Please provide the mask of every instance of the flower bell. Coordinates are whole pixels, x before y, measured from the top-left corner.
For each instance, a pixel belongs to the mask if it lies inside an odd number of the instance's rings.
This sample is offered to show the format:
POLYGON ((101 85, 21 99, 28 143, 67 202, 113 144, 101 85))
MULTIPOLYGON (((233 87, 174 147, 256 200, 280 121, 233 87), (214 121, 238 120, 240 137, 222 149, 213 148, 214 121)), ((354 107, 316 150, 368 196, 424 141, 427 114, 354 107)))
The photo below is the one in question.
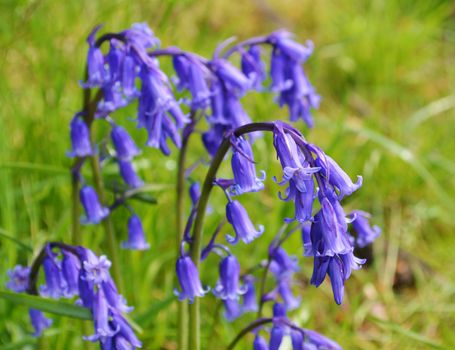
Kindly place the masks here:
POLYGON ((82 187, 80 191, 80 199, 85 211, 86 216, 81 220, 83 224, 97 224, 109 215, 109 208, 103 207, 99 201, 98 196, 96 192, 93 187, 85 185, 87 186, 82 187))
POLYGON ((192 303, 195 297, 203 297, 207 293, 209 289, 204 289, 199 278, 199 273, 196 267, 193 262, 189 256, 183 256, 178 259, 176 265, 176 271, 178 280, 181 288, 181 293, 175 288, 174 292, 178 297, 180 301, 187 299, 192 303))
POLYGON ((229 243, 233 244, 237 243, 240 238, 243 241, 248 244, 258 237, 261 236, 264 231, 264 226, 259 225, 257 231, 250 219, 245 209, 238 201, 234 200, 235 201, 229 201, 226 207, 226 216, 228 221, 234 229, 236 235, 235 237, 227 236, 227 239, 229 243))
POLYGON ((141 153, 140 151, 131 137, 125 129, 121 126, 115 125, 112 129, 110 134, 116 153, 116 158, 123 160, 130 160, 134 157, 141 153))
POLYGON ((122 242, 122 247, 126 249, 141 250, 146 250, 150 248, 150 245, 146 241, 144 232, 142 224, 140 218, 136 215, 132 215, 128 221, 128 241, 122 242))
POLYGON ((237 259, 233 255, 229 255, 220 262, 219 271, 220 277, 213 291, 214 295, 219 298, 223 300, 238 300, 239 296, 245 294, 246 288, 239 287, 240 269, 240 265, 237 259))

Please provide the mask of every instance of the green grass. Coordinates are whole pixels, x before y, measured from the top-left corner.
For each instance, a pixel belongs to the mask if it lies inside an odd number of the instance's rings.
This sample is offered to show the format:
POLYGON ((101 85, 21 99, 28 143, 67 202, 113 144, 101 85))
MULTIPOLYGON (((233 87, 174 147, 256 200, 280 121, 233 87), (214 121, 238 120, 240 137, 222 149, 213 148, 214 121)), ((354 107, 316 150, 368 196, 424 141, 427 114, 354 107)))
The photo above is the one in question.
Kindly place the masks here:
MULTIPOLYGON (((336 340, 347 349, 455 349, 455 262, 453 253, 455 217, 455 119, 455 7, 450 0, 388 1, 313 0, 302 5, 299 0, 235 2, 225 0, 215 1, 85 1, 7 1, 0 2, 0 254, 0 285, 6 282, 6 270, 18 263, 29 263, 33 257, 27 246, 37 251, 45 240, 70 240, 70 187, 66 151, 69 147, 67 125, 81 104, 80 81, 86 52, 85 37, 95 24, 104 23, 106 30, 118 31, 135 22, 147 21, 165 46, 174 45, 208 56, 219 42, 231 36, 243 38, 285 27, 296 33, 300 41, 313 39, 316 49, 308 64, 307 72, 323 98, 321 109, 314 113, 316 128, 310 131, 299 125, 309 140, 317 143, 353 175, 364 175, 364 187, 347 204, 347 208, 363 208, 374 213, 375 220, 383 229, 383 234, 374 247, 375 259, 371 267, 355 273, 348 283, 345 303, 340 308, 333 303, 328 282, 317 289, 306 284, 312 268, 311 260, 302 260, 302 278, 298 290, 303 300, 302 308, 293 313, 293 318, 304 327, 312 328, 336 340), (396 272, 406 268, 412 271, 416 285, 410 288, 393 289, 396 272)), ((173 286, 173 192, 169 190, 175 175, 175 154, 166 160, 153 150, 146 150, 141 175, 154 186, 152 193, 160 203, 155 206, 135 206, 143 218, 152 249, 145 253, 121 252, 128 302, 136 307, 133 316, 144 330, 140 336, 147 349, 175 349, 176 307, 169 299, 173 286)), ((265 225, 268 233, 253 247, 235 247, 243 266, 264 256, 269 240, 291 208, 276 199, 277 187, 270 178, 278 172, 269 136, 254 145, 260 169, 268 170, 267 189, 260 194, 248 195, 244 201, 254 221, 265 225)), ((0 349, 24 349, 38 346, 44 349, 68 349, 81 347, 80 333, 72 320, 54 316, 54 327, 38 342, 31 338, 26 307, 0 301, 0 349)), ((217 340, 211 348, 222 349, 248 320, 241 319, 231 324, 216 321, 216 306, 212 297, 203 299, 204 345, 211 339, 217 340)), ((286 112, 275 107, 270 96, 249 95, 244 99, 246 109, 254 120, 287 119, 286 112)), ((84 242, 98 251, 103 233, 99 227, 84 227, 84 242)), ((207 222, 207 233, 223 214, 222 193, 215 193, 212 202, 214 212, 207 222)), ((125 236, 125 212, 119 212, 114 218, 119 239, 125 236)), ((289 250, 301 257, 298 236, 288 243, 289 250)), ((216 272, 204 269, 205 281, 215 283, 216 272)), ((190 158, 197 159, 202 147, 196 141, 190 158)), ((244 340, 237 348, 250 349, 252 343, 244 340)), ((144 133, 137 133, 137 139, 144 140, 144 133)), ((118 114, 123 119, 134 112, 118 114)), ((204 176, 202 167, 194 176, 204 176)))

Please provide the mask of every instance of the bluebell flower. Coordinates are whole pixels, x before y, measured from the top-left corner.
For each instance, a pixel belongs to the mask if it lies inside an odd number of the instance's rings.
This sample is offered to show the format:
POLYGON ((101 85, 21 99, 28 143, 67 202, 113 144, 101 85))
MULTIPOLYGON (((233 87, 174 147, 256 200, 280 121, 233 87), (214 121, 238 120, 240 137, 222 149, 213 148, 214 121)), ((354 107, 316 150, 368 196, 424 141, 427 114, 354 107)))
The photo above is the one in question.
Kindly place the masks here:
POLYGON ((288 276, 287 278, 281 278, 278 282, 278 291, 281 296, 282 299, 287 310, 291 310, 295 309, 300 306, 301 299, 300 297, 296 297, 292 294, 291 285, 291 280, 288 276))
POLYGON ((192 110, 201 109, 206 109, 209 105, 211 94, 207 84, 204 72, 205 67, 197 60, 187 55, 174 55, 173 60, 174 68, 178 77, 177 87, 180 89, 186 89, 190 91, 192 98, 190 104, 192 110))
POLYGON ((144 183, 140 177, 137 174, 131 162, 126 160, 118 160, 119 170, 120 174, 127 185, 132 188, 136 188, 140 187, 144 185, 144 183))
MULTIPOLYGON (((357 176, 357 182, 354 184, 350 178, 332 158, 327 155, 326 154, 324 159, 319 153, 316 159, 316 164, 321 168, 321 172, 327 181, 329 183, 339 191, 339 195, 338 196, 340 200, 345 196, 348 196, 361 187, 362 183, 362 176, 357 176)), ((313 149, 317 149, 314 146, 313 149)))
POLYGON ((94 154, 90 139, 90 133, 86 123, 84 121, 79 112, 73 118, 70 125, 70 132, 72 147, 72 151, 68 153, 68 156, 73 157, 85 157, 90 156, 94 154))
POLYGON ((130 160, 134 157, 141 153, 133 140, 128 133, 122 126, 114 125, 112 129, 110 134, 116 153, 116 158, 123 160, 130 160))
POLYGON ((124 96, 122 92, 122 88, 121 83, 117 81, 106 84, 102 87, 103 95, 103 99, 99 102, 97 106, 96 117, 101 118, 105 117, 109 114, 120 108, 125 107, 129 102, 124 96))
POLYGON ((142 347, 142 343, 140 341, 136 336, 133 330, 127 321, 121 315, 117 313, 113 313, 112 318, 112 323, 118 330, 113 339, 113 345, 112 350, 117 349, 121 350, 126 349, 128 350, 142 347))
POLYGON ((222 301, 225 309, 225 311, 224 315, 227 321, 231 322, 233 321, 242 315, 242 309, 238 302, 238 300, 234 299, 226 299, 222 301))
POLYGON ((305 339, 305 345, 310 344, 316 347, 316 349, 338 350, 342 350, 342 348, 336 343, 330 339, 329 339, 314 331, 308 329, 304 329, 305 339))
POLYGON ((261 89, 262 82, 266 79, 265 64, 261 60, 261 49, 259 45, 251 45, 247 51, 242 52, 241 62, 241 66, 243 74, 248 77, 251 83, 251 86, 257 90, 261 89))
POLYGON ((293 350, 305 350, 304 345, 304 337, 301 330, 291 329, 290 332, 292 347, 293 350))
POLYGON ((278 31, 269 35, 268 40, 272 45, 289 59, 293 60, 297 62, 302 62, 308 59, 311 55, 313 51, 313 45, 311 41, 307 41, 307 46, 298 43, 292 39, 292 34, 288 32, 284 31, 278 31))
POLYGON ((45 285, 41 286, 40 291, 42 295, 52 298, 59 298, 65 295, 65 291, 67 286, 62 273, 60 262, 55 259, 53 255, 47 255, 44 259, 42 266, 44 271, 45 281, 45 285))
POLYGON ((326 256, 332 256, 336 254, 345 254, 351 251, 352 247, 347 231, 347 225, 345 219, 344 213, 338 201, 331 201, 326 197, 322 197, 321 202, 321 209, 315 216, 311 228, 311 234, 312 247, 318 254, 326 256))
POLYGON ((63 249, 62 255, 63 253, 63 258, 61 264, 62 274, 65 280, 66 284, 65 296, 70 297, 75 296, 79 294, 79 275, 81 267, 80 260, 73 254, 64 250, 63 249))
POLYGON ((370 226, 369 221, 371 217, 369 213, 359 210, 355 210, 350 213, 349 217, 353 217, 352 226, 357 235, 355 242, 357 246, 361 248, 365 247, 373 242, 381 233, 381 229, 377 226, 370 226))
POLYGON ((87 56, 87 70, 88 78, 87 82, 80 84, 85 88, 90 88, 102 86, 105 82, 109 81, 110 77, 109 72, 105 64, 105 60, 102 52, 100 48, 95 45, 95 37, 97 33, 101 26, 97 26, 90 34, 87 39, 87 43, 89 44, 89 48, 87 56))
POLYGON ((149 249, 150 245, 146 241, 144 232, 142 224, 140 218, 136 215, 132 215, 128 221, 128 241, 122 242, 122 247, 128 249, 141 250, 145 250, 149 249))
POLYGON ((114 39, 110 39, 110 45, 108 53, 106 56, 106 60, 109 68, 110 79, 108 80, 111 82, 117 81, 121 79, 123 63, 126 57, 125 58, 126 49, 121 41, 114 39))
POLYGON ((109 208, 103 207, 99 201, 98 196, 96 192, 93 187, 85 185, 87 186, 82 187, 80 191, 80 200, 84 208, 86 216, 80 221, 84 224, 97 224, 109 215, 109 208))
POLYGON ((232 300, 237 300, 239 296, 245 294, 247 288, 240 287, 239 283, 240 273, 240 265, 237 259, 233 255, 229 255, 221 261, 219 267, 219 271, 220 277, 214 289, 213 290, 213 294, 217 297, 223 300, 229 299, 232 300))
POLYGON ((103 290, 105 296, 111 309, 117 310, 117 312, 128 313, 132 311, 133 307, 128 306, 124 297, 119 294, 114 282, 111 277, 108 280, 101 282, 100 286, 103 290))
POLYGON ((284 329, 281 325, 275 324, 274 324, 271 331, 269 343, 269 350, 279 350, 281 344, 284 336, 284 329))
POLYGON ((159 47, 160 41, 154 34, 154 33, 150 28, 147 23, 143 22, 144 23, 134 23, 131 28, 127 29, 123 33, 128 42, 129 42, 137 47, 140 47, 146 49, 154 48, 159 47))
POLYGON ((110 322, 111 312, 109 309, 109 305, 102 289, 98 289, 94 294, 94 297, 91 312, 92 310, 92 315, 94 324, 95 334, 84 338, 85 339, 93 342, 98 340, 104 342, 105 338, 110 338, 114 336, 118 331, 120 327, 112 328, 110 322))
POLYGON ((256 293, 254 282, 255 281, 254 276, 250 275, 243 276, 243 280, 246 290, 245 294, 243 295, 242 312, 255 312, 259 309, 258 308, 256 293))
POLYGON ((264 338, 260 336, 257 334, 255 337, 253 344, 253 350, 268 350, 269 348, 264 338))
POLYGON ((273 46, 271 65, 272 90, 279 92, 279 102, 280 106, 287 105, 289 110, 291 122, 302 118, 309 127, 313 126, 310 109, 319 107, 320 98, 307 78, 302 67, 302 63, 311 55, 313 48, 312 43, 308 42, 306 47, 293 41, 288 33, 282 31, 273 33, 269 37, 269 41, 273 46))
POLYGON ((253 154, 250 143, 242 137, 238 137, 233 140, 233 152, 231 161, 231 165, 234 176, 235 184, 231 189, 231 194, 238 195, 248 192, 256 192, 262 190, 264 187, 263 182, 265 179, 265 172, 262 171, 262 177, 258 178, 256 175, 256 167, 255 169, 253 154))
POLYGON ((236 235, 233 237, 228 235, 227 239, 229 243, 233 244, 237 243, 239 239, 248 244, 261 235, 264 231, 264 226, 259 225, 257 231, 250 219, 244 207, 238 201, 234 200, 233 201, 229 201, 226 207, 226 216, 228 221, 234 229, 236 235))
POLYGON ((222 124, 214 124, 207 132, 203 133, 202 138, 203 143, 208 153, 213 157, 216 153, 226 132, 230 130, 226 125, 222 124))
POLYGON ((42 332, 46 329, 50 327, 52 323, 52 320, 45 317, 43 313, 40 310, 32 309, 33 308, 29 309, 29 315, 34 331, 33 336, 37 337, 41 336, 42 332))
POLYGON ((289 256, 284 248, 280 247, 276 248, 275 247, 271 247, 269 252, 271 259, 270 269, 276 277, 277 279, 281 279, 283 277, 288 276, 300 270, 298 263, 297 258, 293 256, 289 256))
POLYGON ((189 256, 183 256, 178 259, 176 265, 176 271, 178 280, 181 288, 181 293, 175 288, 174 292, 178 297, 180 301, 187 299, 192 303, 195 297, 202 297, 208 292, 209 288, 204 289, 199 278, 199 273, 196 267, 193 262, 189 256))
POLYGON ((224 59, 215 59, 209 63, 210 68, 223 83, 226 88, 233 94, 240 96, 242 95, 250 88, 251 84, 247 77, 239 70, 235 67, 228 61, 224 59))
POLYGON ((109 270, 112 264, 105 255, 98 257, 90 251, 86 254, 87 260, 83 261, 84 276, 84 280, 93 282, 96 284, 100 284, 109 280, 110 278, 109 270))
POLYGON ((9 281, 6 284, 6 288, 13 291, 17 293, 21 293, 26 291, 29 285, 29 281, 30 267, 26 266, 17 265, 12 269, 8 270, 9 281))

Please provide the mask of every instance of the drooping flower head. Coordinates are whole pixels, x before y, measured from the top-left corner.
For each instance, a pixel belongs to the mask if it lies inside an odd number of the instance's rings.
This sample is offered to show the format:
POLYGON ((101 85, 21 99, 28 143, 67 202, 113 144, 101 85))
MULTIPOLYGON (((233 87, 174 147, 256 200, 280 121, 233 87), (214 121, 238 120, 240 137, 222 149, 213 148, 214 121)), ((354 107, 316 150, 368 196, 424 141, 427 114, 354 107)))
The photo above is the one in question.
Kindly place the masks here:
POLYGON ((109 215, 109 208, 103 207, 99 201, 98 196, 96 192, 93 187, 89 186, 83 186, 80 191, 80 199, 85 211, 86 216, 81 220, 83 224, 97 224, 109 215))
POLYGON ((111 139, 115 149, 117 158, 123 160, 130 160, 134 157, 140 154, 140 151, 131 137, 128 133, 122 126, 114 125, 111 131, 111 139))
POLYGON ((373 242, 381 233, 381 229, 377 226, 370 226, 369 221, 371 217, 370 214, 360 210, 356 210, 351 212, 349 216, 353 218, 352 226, 357 235, 356 241, 356 245, 361 248, 365 247, 373 242))
POLYGON ((17 293, 21 293, 26 291, 29 285, 29 281, 30 267, 20 265, 16 265, 14 269, 10 269, 7 273, 10 279, 6 284, 6 288, 13 291, 17 293))
POLYGON ((262 190, 264 187, 263 182, 265 178, 265 172, 260 179, 256 175, 256 168, 255 168, 253 155, 250 143, 242 137, 233 138, 233 152, 231 161, 231 165, 234 176, 235 185, 231 189, 231 193, 235 195, 239 195, 246 192, 256 192, 262 190))
POLYGON ((150 246, 146 241, 144 232, 142 224, 140 218, 136 215, 132 215, 128 221, 128 241, 122 242, 122 247, 127 249, 142 250, 146 250, 150 248, 150 246))
POLYGON ((50 327, 52 324, 52 320, 45 317, 43 313, 39 310, 33 309, 29 309, 29 314, 30 320, 34 329, 34 331, 33 336, 37 337, 41 336, 42 332, 46 329, 50 327))
POLYGON ((234 237, 228 236, 227 239, 229 243, 233 244, 237 243, 239 239, 248 244, 261 235, 264 231, 264 227, 261 225, 259 225, 257 231, 252 223, 244 207, 238 201, 234 200, 233 201, 229 201, 226 207, 226 216, 228 221, 234 229, 236 236, 234 237))
POLYGON ((193 262, 189 256, 183 256, 178 259, 176 265, 176 270, 177 276, 181 290, 180 293, 177 289, 173 291, 178 297, 180 301, 187 299, 192 303, 195 297, 202 297, 207 293, 209 289, 204 289, 199 278, 199 273, 196 267, 193 262))
POLYGON ((72 146, 72 151, 68 153, 68 156, 73 157, 85 157, 93 155, 94 153, 91 143, 89 130, 87 125, 79 112, 73 118, 70 125, 70 134, 72 146))
POLYGON ((245 288, 240 287, 239 279, 240 277, 240 265, 238 261, 234 255, 229 255, 220 262, 219 271, 220 277, 213 291, 214 295, 219 298, 223 300, 238 300, 239 296, 245 294, 246 290, 245 288))

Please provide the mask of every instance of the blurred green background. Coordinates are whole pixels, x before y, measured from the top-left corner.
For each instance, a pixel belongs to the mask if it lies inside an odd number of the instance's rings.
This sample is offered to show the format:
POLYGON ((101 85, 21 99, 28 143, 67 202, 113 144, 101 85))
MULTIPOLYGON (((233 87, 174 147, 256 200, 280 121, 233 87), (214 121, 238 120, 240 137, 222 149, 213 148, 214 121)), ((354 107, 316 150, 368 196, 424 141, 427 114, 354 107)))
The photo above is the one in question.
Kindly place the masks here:
MULTIPOLYGON (((334 339, 347 349, 455 349, 455 237, 453 233, 455 221, 455 112, 455 4, 449 0, 354 1, 350 0, 214 1, 117 1, 1 0, 0 5, 0 225, 0 286, 6 283, 6 270, 18 263, 29 264, 33 255, 2 235, 12 236, 38 250, 46 240, 69 240, 70 216, 69 160, 64 154, 69 148, 68 123, 81 104, 80 81, 86 53, 85 38, 95 24, 104 23, 106 31, 120 31, 135 22, 147 22, 165 46, 173 45, 208 56, 219 42, 234 35, 241 39, 285 28, 296 33, 299 41, 314 40, 315 52, 306 65, 307 74, 323 98, 321 108, 314 113, 316 127, 310 132, 300 122, 298 126, 311 142, 317 143, 353 176, 364 175, 364 187, 346 203, 346 208, 361 208, 374 213, 374 222, 383 228, 383 233, 374 246, 374 260, 371 266, 355 273, 347 283, 345 301, 341 307, 334 304, 328 281, 318 289, 308 285, 313 262, 303 259, 299 236, 287 243, 288 250, 300 257, 303 272, 294 291, 302 296, 302 307, 292 313, 292 318, 303 327, 314 329, 334 339)), ((176 306, 169 298, 173 288, 174 199, 172 183, 175 175, 175 154, 165 159, 155 150, 146 150, 139 164, 141 176, 148 181, 159 204, 155 206, 133 204, 143 219, 152 249, 144 253, 121 252, 128 304, 136 306, 132 316, 145 330, 140 336, 146 349, 175 349, 176 306)), ((253 221, 267 226, 266 234, 252 246, 239 246, 234 249, 245 268, 263 258, 269 241, 292 208, 276 199, 277 187, 270 178, 280 174, 268 136, 254 144, 258 167, 268 172, 267 189, 259 194, 247 195, 244 200, 253 221)), ((54 325, 39 342, 31 337, 26 308, 0 301, 0 349, 81 349, 81 333, 77 321, 54 316, 54 325)), ((207 349, 223 349, 241 328, 252 320, 248 316, 229 324, 223 321, 213 297, 203 299, 203 343, 207 349)), ((243 99, 246 110, 254 120, 287 119, 287 112, 275 106, 270 95, 249 94, 243 99)), ((100 227, 84 227, 84 242, 100 254, 103 233, 100 227)), ((221 193, 215 193, 211 202, 214 212, 207 221, 208 234, 222 216, 225 202, 221 193)), ((119 240, 126 236, 126 209, 114 215, 119 240)), ((204 282, 213 285, 217 274, 216 269, 204 268, 204 282)), ((198 140, 190 151, 193 162, 202 153, 198 140)), ((134 108, 114 116, 123 122, 134 115, 134 108)), ((251 349, 251 338, 239 344, 238 349, 251 349)), ((145 142, 144 132, 137 132, 138 143, 145 142)), ((203 168, 196 170, 194 178, 203 176, 203 168)), ((169 62, 162 65, 170 73, 169 62)), ((108 166, 106 174, 116 170, 108 166)), ((206 267, 217 263, 213 258, 206 267)))

